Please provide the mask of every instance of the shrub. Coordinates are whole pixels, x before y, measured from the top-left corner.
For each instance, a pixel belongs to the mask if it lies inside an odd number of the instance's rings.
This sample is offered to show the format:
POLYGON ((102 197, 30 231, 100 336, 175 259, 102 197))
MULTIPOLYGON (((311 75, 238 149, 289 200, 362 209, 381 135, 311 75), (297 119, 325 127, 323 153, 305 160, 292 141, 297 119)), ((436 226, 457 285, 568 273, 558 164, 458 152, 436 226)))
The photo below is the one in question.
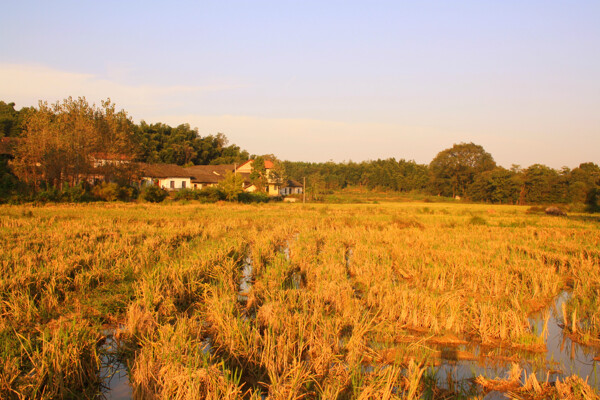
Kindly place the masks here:
POLYGON ((92 200, 92 196, 83 184, 79 184, 74 186, 65 188, 61 194, 61 200, 67 202, 86 202, 92 200))
POLYGON ((596 188, 593 188, 587 193, 586 198, 585 205, 586 203, 586 211, 591 212, 600 212, 600 206, 599 202, 600 198, 600 190, 596 188))
POLYGON ((197 192, 197 199, 204 203, 214 203, 218 201, 225 200, 225 196, 219 188, 215 187, 207 187, 197 192))
POLYGON ((96 199, 106 201, 114 201, 118 200, 123 201, 129 201, 137 197, 138 192, 136 188, 129 186, 121 186, 116 183, 102 183, 97 185, 92 189, 92 193, 96 199))
POLYGON ((150 185, 152 186, 148 186, 142 191, 141 196, 142 199, 149 202, 156 203, 162 202, 168 195, 167 191, 155 185, 150 185))
POLYGON ((238 194, 238 201, 244 203, 265 203, 269 201, 270 199, 268 195, 266 193, 256 192, 248 193, 250 192, 245 192, 238 194))
POLYGON ((483 218, 481 216, 477 216, 475 215, 471 217, 470 221, 469 221, 471 225, 487 225, 487 221, 483 218))
POLYGON ((41 191, 36 194, 35 199, 36 201, 43 202, 57 202, 61 199, 61 194, 59 190, 58 189, 54 187, 50 187, 50 188, 41 191))
POLYGON ((178 201, 183 200, 194 200, 198 198, 198 191, 196 190, 186 189, 182 189, 178 191, 177 191, 174 196, 174 200, 178 201))
POLYGON ((102 183, 95 186, 92 190, 93 196, 100 200, 107 201, 116 201, 118 197, 118 185, 115 183, 102 183))

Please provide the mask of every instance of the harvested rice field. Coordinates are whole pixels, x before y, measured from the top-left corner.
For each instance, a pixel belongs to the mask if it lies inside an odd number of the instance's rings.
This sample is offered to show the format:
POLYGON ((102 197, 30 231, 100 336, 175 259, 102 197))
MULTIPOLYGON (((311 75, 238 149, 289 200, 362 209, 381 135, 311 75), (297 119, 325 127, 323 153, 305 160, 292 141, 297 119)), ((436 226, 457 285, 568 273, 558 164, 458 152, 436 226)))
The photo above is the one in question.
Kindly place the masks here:
POLYGON ((600 388, 600 223, 597 217, 584 214, 556 217, 527 213, 528 207, 424 203, 339 205, 265 204, 257 205, 215 204, 108 204, 0 207, 0 399, 26 399, 84 398, 91 399, 486 399, 597 399, 600 388))

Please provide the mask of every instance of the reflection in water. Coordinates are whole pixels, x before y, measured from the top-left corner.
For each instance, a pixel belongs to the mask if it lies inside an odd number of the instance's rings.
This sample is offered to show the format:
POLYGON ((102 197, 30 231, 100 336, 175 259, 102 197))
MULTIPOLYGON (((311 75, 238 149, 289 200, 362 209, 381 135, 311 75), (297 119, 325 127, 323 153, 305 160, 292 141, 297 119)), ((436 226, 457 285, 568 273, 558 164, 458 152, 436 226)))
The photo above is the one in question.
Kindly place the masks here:
POLYGON ((547 347, 546 360, 548 364, 554 364, 561 373, 554 374, 553 382, 558 377, 562 377, 572 375, 577 375, 584 379, 588 378, 588 384, 596 389, 600 388, 600 374, 597 368, 597 362, 593 360, 595 355, 595 349, 575 343, 563 334, 562 326, 560 325, 563 320, 562 311, 563 304, 567 302, 570 296, 568 292, 564 292, 558 297, 556 302, 551 309, 546 311, 545 315, 536 315, 531 320, 533 331, 545 335, 544 339, 547 347), (543 331, 544 318, 548 318, 548 322, 546 332, 543 331))
MULTIPOLYGON (((571 375, 577 375, 588 382, 590 386, 596 389, 600 389, 600 371, 598 371, 598 362, 594 360, 596 350, 573 342, 567 337, 563 336, 563 331, 561 326, 562 316, 562 304, 568 300, 569 296, 568 292, 562 292, 552 307, 544 312, 533 315, 530 319, 532 331, 543 338, 547 349, 546 353, 536 354, 524 352, 515 352, 509 349, 485 349, 479 346, 466 345, 458 347, 461 351, 468 351, 475 355, 478 359, 468 361, 462 360, 456 361, 447 356, 441 365, 434 369, 438 383, 442 387, 446 388, 459 382, 467 382, 480 375, 492 379, 497 378, 506 379, 511 367, 510 361, 496 361, 496 359, 504 359, 517 354, 524 374, 535 374, 538 380, 553 382, 571 375), (492 357, 482 357, 485 355, 492 355, 492 357)), ((488 394, 485 399, 501 399, 506 398, 502 393, 488 394)))
POLYGON ((102 334, 106 337, 101 349, 102 350, 100 376, 102 382, 102 395, 105 400, 128 400, 132 398, 132 389, 130 385, 126 365, 122 363, 118 356, 118 348, 117 343, 114 337, 114 329, 105 329, 102 334))
POLYGON ((215 352, 214 351, 212 344, 212 338, 209 336, 207 336, 203 341, 201 345, 201 349, 204 354, 211 355, 215 352))

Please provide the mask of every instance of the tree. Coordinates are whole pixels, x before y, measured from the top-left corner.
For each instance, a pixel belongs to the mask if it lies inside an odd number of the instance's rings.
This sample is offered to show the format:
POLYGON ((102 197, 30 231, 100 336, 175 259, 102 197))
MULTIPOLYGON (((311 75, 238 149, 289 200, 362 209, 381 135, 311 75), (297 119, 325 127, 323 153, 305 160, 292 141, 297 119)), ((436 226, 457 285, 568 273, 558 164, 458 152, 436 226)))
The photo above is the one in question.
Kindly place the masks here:
POLYGON ((325 183, 321 175, 317 173, 313 173, 307 177, 307 193, 311 196, 313 200, 319 200, 324 193, 325 183))
POLYGON ((234 201, 238 199, 238 195, 243 192, 243 185, 244 179, 241 175, 228 171, 223 180, 219 184, 219 188, 223 193, 228 201, 234 201))
POLYGON ((191 128, 189 124, 181 124, 174 128, 162 123, 149 124, 143 121, 135 127, 135 134, 140 146, 139 161, 150 163, 171 163, 181 165, 197 165, 241 163, 249 158, 247 152, 234 145, 227 146, 228 141, 223 132, 203 137, 199 135, 197 128, 191 128))
POLYGON ((494 203, 517 203, 519 196, 520 184, 518 176, 515 172, 498 167, 493 170, 483 172, 475 176, 474 181, 470 186, 468 192, 470 198, 475 201, 480 201, 494 203))
POLYGON ((280 186, 284 184, 288 178, 284 166, 280 161, 273 157, 270 161, 273 163, 273 167, 268 172, 267 178, 269 183, 274 184, 280 186))
POLYGON ((452 148, 444 150, 435 157, 430 164, 431 178, 431 186, 433 191, 438 194, 454 197, 458 195, 464 196, 469 185, 473 182, 475 175, 482 172, 491 170, 497 166, 491 155, 484 150, 482 146, 471 143, 461 143, 459 144, 454 144, 452 148))
POLYGON ((16 137, 20 136, 23 128, 23 122, 27 115, 32 109, 28 107, 21 108, 19 111, 15 110, 15 102, 5 103, 4 101, 0 101, 0 137, 16 137))
POLYGON ((253 160, 252 165, 252 171, 249 177, 252 183, 256 188, 260 192, 264 192, 267 184, 268 184, 268 180, 267 173, 265 166, 265 160, 262 156, 258 156, 253 160))
POLYGON ((133 146, 131 140, 131 122, 124 111, 116 111, 114 105, 108 100, 102 102, 101 107, 89 104, 83 96, 75 100, 70 97, 60 102, 50 105, 46 102, 40 102, 38 109, 27 114, 22 138, 17 144, 15 158, 13 165, 15 174, 23 181, 37 185, 39 181, 44 181, 47 186, 75 185, 93 170, 93 158, 96 153, 128 155, 132 156, 133 146))
POLYGON ((523 174, 523 200, 528 203, 556 203, 565 201, 566 186, 566 182, 560 174, 555 170, 545 165, 539 164, 534 164, 527 168, 523 174))
POLYGON ((582 203, 586 202, 591 192, 594 197, 593 191, 599 188, 600 184, 600 167, 593 163, 589 162, 580 164, 578 167, 570 171, 568 178, 568 198, 570 202, 582 203))

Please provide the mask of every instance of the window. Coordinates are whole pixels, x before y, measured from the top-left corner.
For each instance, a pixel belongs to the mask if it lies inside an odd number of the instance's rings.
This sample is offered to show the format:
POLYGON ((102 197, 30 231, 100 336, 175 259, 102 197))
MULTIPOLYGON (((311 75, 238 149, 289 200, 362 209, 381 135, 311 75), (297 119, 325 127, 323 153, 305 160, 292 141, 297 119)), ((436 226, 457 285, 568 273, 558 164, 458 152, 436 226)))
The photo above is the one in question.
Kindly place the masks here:
POLYGON ((186 182, 184 181, 182 181, 182 188, 185 189, 186 187, 186 182))
POLYGON ((175 188, 175 181, 171 180, 170 183, 170 188, 173 189, 175 188))

